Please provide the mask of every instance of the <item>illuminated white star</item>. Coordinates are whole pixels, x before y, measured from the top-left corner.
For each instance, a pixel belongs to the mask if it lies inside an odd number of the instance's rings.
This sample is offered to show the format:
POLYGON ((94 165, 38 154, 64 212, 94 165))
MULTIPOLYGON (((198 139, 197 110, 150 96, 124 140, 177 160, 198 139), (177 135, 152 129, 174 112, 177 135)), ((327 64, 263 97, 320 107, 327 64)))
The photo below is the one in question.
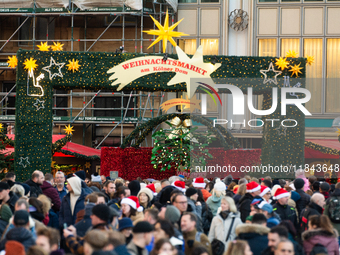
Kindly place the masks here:
POLYGON ((47 72, 49 73, 49 79, 52 80, 53 78, 57 76, 63 78, 63 73, 62 75, 61 68, 66 64, 64 63, 56 63, 54 59, 53 58, 52 56, 50 60, 50 65, 48 66, 43 67, 42 69, 47 72), (54 65, 58 67, 58 73, 54 73, 52 74, 51 70, 49 69, 54 65))
POLYGON ((41 101, 38 99, 35 100, 37 101, 33 104, 37 109, 37 111, 41 109, 43 109, 46 107, 44 106, 45 100, 41 101))
POLYGON ((28 164, 29 165, 30 164, 29 159, 29 157, 20 157, 20 160, 18 164, 23 166, 23 168, 26 168, 28 164))
POLYGON ((276 71, 274 68, 274 66, 272 62, 271 62, 268 69, 266 70, 260 70, 260 73, 264 75, 264 79, 263 84, 265 84, 269 82, 270 83, 274 83, 276 85, 278 84, 277 80, 277 76, 281 74, 283 72, 279 71, 276 71), (270 72, 270 71, 275 73, 274 79, 270 78, 267 77, 267 73, 270 72))

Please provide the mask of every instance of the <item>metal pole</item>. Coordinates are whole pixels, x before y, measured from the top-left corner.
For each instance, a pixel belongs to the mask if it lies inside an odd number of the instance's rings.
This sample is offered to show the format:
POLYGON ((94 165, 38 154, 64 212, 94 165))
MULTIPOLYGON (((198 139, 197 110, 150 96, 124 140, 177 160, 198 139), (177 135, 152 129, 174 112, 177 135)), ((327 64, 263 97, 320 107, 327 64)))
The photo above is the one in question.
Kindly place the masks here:
POLYGON ((121 131, 121 145, 123 142, 123 124, 125 120, 125 118, 127 114, 128 109, 129 109, 128 107, 131 100, 133 90, 132 92, 131 90, 130 94, 126 109, 124 115, 123 120, 122 118, 121 131))
MULTIPOLYGON (((73 45, 74 43, 73 44, 74 38, 73 33, 75 32, 73 31, 74 25, 74 15, 72 15, 71 20, 71 51, 73 51, 73 45)), ((72 14, 74 11, 74 5, 72 2, 72 8, 71 6, 72 10, 71 8, 72 14)))
POLYGON ((95 149, 98 149, 100 146, 106 139, 116 128, 118 125, 122 123, 123 122, 120 122, 114 127, 113 128, 103 139, 98 145, 95 149))
POLYGON ((75 123, 74 122, 86 108, 94 99, 101 91, 100 89, 91 99, 82 109, 77 115, 71 122, 71 123, 75 123))
POLYGON ((89 51, 94 45, 102 36, 111 26, 116 20, 120 15, 117 15, 115 18, 99 36, 91 46, 85 51, 89 51))
POLYGON ((16 83, 4 97, 0 102, 0 104, 3 102, 14 89, 16 87, 16 83))
POLYGON ((23 22, 14 32, 10 37, 4 44, 0 49, 0 53, 1 51, 6 45, 13 37, 20 29, 30 17, 27 17, 23 22))

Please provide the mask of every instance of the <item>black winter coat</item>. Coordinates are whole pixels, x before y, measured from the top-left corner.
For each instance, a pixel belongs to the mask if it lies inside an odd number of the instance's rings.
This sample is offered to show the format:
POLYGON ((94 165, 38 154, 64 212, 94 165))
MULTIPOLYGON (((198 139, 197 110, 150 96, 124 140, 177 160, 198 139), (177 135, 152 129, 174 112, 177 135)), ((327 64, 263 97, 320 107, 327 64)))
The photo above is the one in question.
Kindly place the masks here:
POLYGON ((25 228, 20 227, 16 227, 8 231, 8 232, 5 237, 0 243, 0 250, 4 250, 5 249, 5 245, 7 241, 11 240, 20 242, 25 248, 26 252, 28 249, 28 248, 35 244, 35 240, 31 232, 25 228))
POLYGON ((310 202, 310 198, 312 198, 301 189, 297 189, 296 191, 300 196, 301 197, 300 199, 296 201, 296 209, 298 213, 299 217, 300 217, 302 211, 310 202))
POLYGON ((281 221, 286 220, 290 220, 293 224, 296 229, 298 229, 298 221, 295 209, 292 207, 288 205, 282 205, 277 201, 273 206, 273 211, 277 213, 280 216, 281 220, 281 221))
MULTIPOLYGON (((14 211, 15 205, 16 203, 19 198, 16 194, 11 191, 9 193, 10 198, 6 203, 10 208, 13 214, 14 214, 14 213, 15 209, 14 211)), ((0 205, 2 202, 2 200, 0 200, 0 205)))
POLYGON ((243 222, 245 222, 247 217, 248 217, 251 211, 250 206, 252 201, 256 198, 261 198, 258 196, 254 197, 249 193, 247 193, 243 196, 242 196, 239 202, 239 209, 241 216, 242 223, 243 222))
POLYGON ((34 182, 31 179, 25 182, 25 183, 30 186, 30 197, 37 197, 41 194, 43 194, 41 187, 39 186, 42 186, 34 182))

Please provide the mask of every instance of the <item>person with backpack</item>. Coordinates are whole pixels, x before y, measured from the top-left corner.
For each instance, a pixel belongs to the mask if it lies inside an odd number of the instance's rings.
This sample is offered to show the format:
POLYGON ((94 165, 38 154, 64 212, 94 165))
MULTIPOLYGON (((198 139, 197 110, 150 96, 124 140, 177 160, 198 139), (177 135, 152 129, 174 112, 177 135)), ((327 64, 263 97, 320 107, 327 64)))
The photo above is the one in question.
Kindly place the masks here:
MULTIPOLYGON (((333 193, 332 193, 330 197, 326 202, 323 214, 329 217, 330 220, 333 227, 340 233, 340 182, 335 185, 335 189, 333 193)), ((340 243, 340 237, 339 239, 339 245, 340 243)))
POLYGON ((325 200, 324 196, 320 193, 316 193, 311 197, 311 201, 307 207, 301 212, 300 225, 300 233, 301 233, 308 229, 308 220, 310 216, 315 215, 321 215, 323 211, 323 208, 325 204, 325 200))
POLYGON ((309 217, 308 231, 302 232, 302 238, 304 250, 306 255, 322 254, 335 255, 339 255, 338 233, 332 226, 330 221, 328 217, 324 215, 314 215, 309 217))

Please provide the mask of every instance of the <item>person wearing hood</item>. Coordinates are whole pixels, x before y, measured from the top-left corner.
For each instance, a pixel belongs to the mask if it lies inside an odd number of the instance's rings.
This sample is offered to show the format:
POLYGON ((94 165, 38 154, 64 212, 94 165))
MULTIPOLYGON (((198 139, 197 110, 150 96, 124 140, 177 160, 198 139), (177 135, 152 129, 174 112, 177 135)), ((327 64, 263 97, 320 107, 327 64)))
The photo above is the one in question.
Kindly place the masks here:
POLYGON ((261 186, 257 183, 253 181, 251 182, 246 184, 246 191, 247 193, 242 197, 241 198, 239 202, 239 210, 241 214, 241 218, 242 222, 245 222, 247 217, 249 216, 251 211, 251 207, 250 206, 254 198, 258 198, 261 199, 261 197, 259 196, 261 192, 261 186))
POLYGON ((30 180, 26 181, 25 183, 30 186, 30 197, 37 197, 41 194, 43 194, 42 191, 41 186, 43 183, 44 179, 44 175, 41 171, 37 170, 33 172, 30 180))
POLYGON ((267 226, 266 228, 267 221, 266 217, 262 214, 260 213, 256 213, 258 214, 253 215, 252 222, 251 224, 245 224, 239 225, 236 229, 237 240, 243 240, 247 241, 250 247, 250 248, 254 255, 260 254, 265 250, 267 249, 268 245, 268 238, 267 236, 270 230, 267 226))
POLYGON ((327 250, 329 255, 339 255, 338 233, 332 226, 330 221, 328 217, 324 215, 314 215, 309 218, 308 231, 305 231, 302 235, 303 247, 306 255, 310 255, 313 248, 316 244, 322 244, 327 250))
POLYGON ((255 207, 259 209, 259 212, 265 215, 267 219, 267 227, 270 228, 271 228, 278 225, 280 223, 280 219, 279 215, 274 212, 273 213, 273 208, 271 204, 270 204, 265 201, 260 202, 260 203, 255 205, 255 207))
POLYGON ((9 231, 8 232, 5 237, 0 243, 0 250, 4 250, 6 242, 10 240, 18 241, 19 242, 24 245, 26 252, 28 248, 35 244, 35 239, 29 229, 30 229, 29 218, 29 213, 24 210, 20 210, 15 212, 14 217, 13 224, 14 222, 14 228, 13 228, 9 231))
POLYGON ((64 197, 61 204, 59 218, 59 227, 61 230, 66 222, 67 226, 74 225, 76 218, 77 213, 85 207, 84 203, 86 195, 90 194, 85 189, 81 187, 82 183, 81 179, 80 178, 75 176, 76 177, 72 177, 67 180, 67 184, 68 194, 64 196, 64 197))
POLYGON ((226 190, 226 186, 224 182, 223 182, 219 179, 217 179, 212 192, 212 196, 209 197, 206 202, 209 207, 211 210, 214 217, 217 215, 217 211, 221 204, 221 200, 223 195, 224 197, 226 190))
POLYGON ((0 182, 0 204, 7 204, 10 208, 13 214, 14 212, 15 204, 19 198, 18 197, 16 194, 11 191, 9 185, 5 182, 0 182))
POLYGON ((192 212, 196 215, 198 219, 197 226, 196 225, 197 230, 201 232, 203 231, 202 226, 202 205, 198 200, 197 202, 198 197, 198 193, 196 189, 194 188, 188 188, 186 191, 186 195, 188 199, 188 203, 187 212, 192 212))
POLYGON ((240 214, 238 213, 233 199, 226 196, 221 198, 221 206, 219 209, 219 213, 213 218, 210 229, 208 237, 211 243, 214 239, 217 239, 224 243, 225 247, 225 251, 227 251, 228 247, 230 241, 234 240, 236 236, 236 228, 243 223, 240 218, 240 214))
POLYGON ((324 209, 323 214, 329 217, 330 220, 333 227, 340 233, 340 186, 340 182, 335 185, 335 188, 329 199, 326 202, 324 209))

